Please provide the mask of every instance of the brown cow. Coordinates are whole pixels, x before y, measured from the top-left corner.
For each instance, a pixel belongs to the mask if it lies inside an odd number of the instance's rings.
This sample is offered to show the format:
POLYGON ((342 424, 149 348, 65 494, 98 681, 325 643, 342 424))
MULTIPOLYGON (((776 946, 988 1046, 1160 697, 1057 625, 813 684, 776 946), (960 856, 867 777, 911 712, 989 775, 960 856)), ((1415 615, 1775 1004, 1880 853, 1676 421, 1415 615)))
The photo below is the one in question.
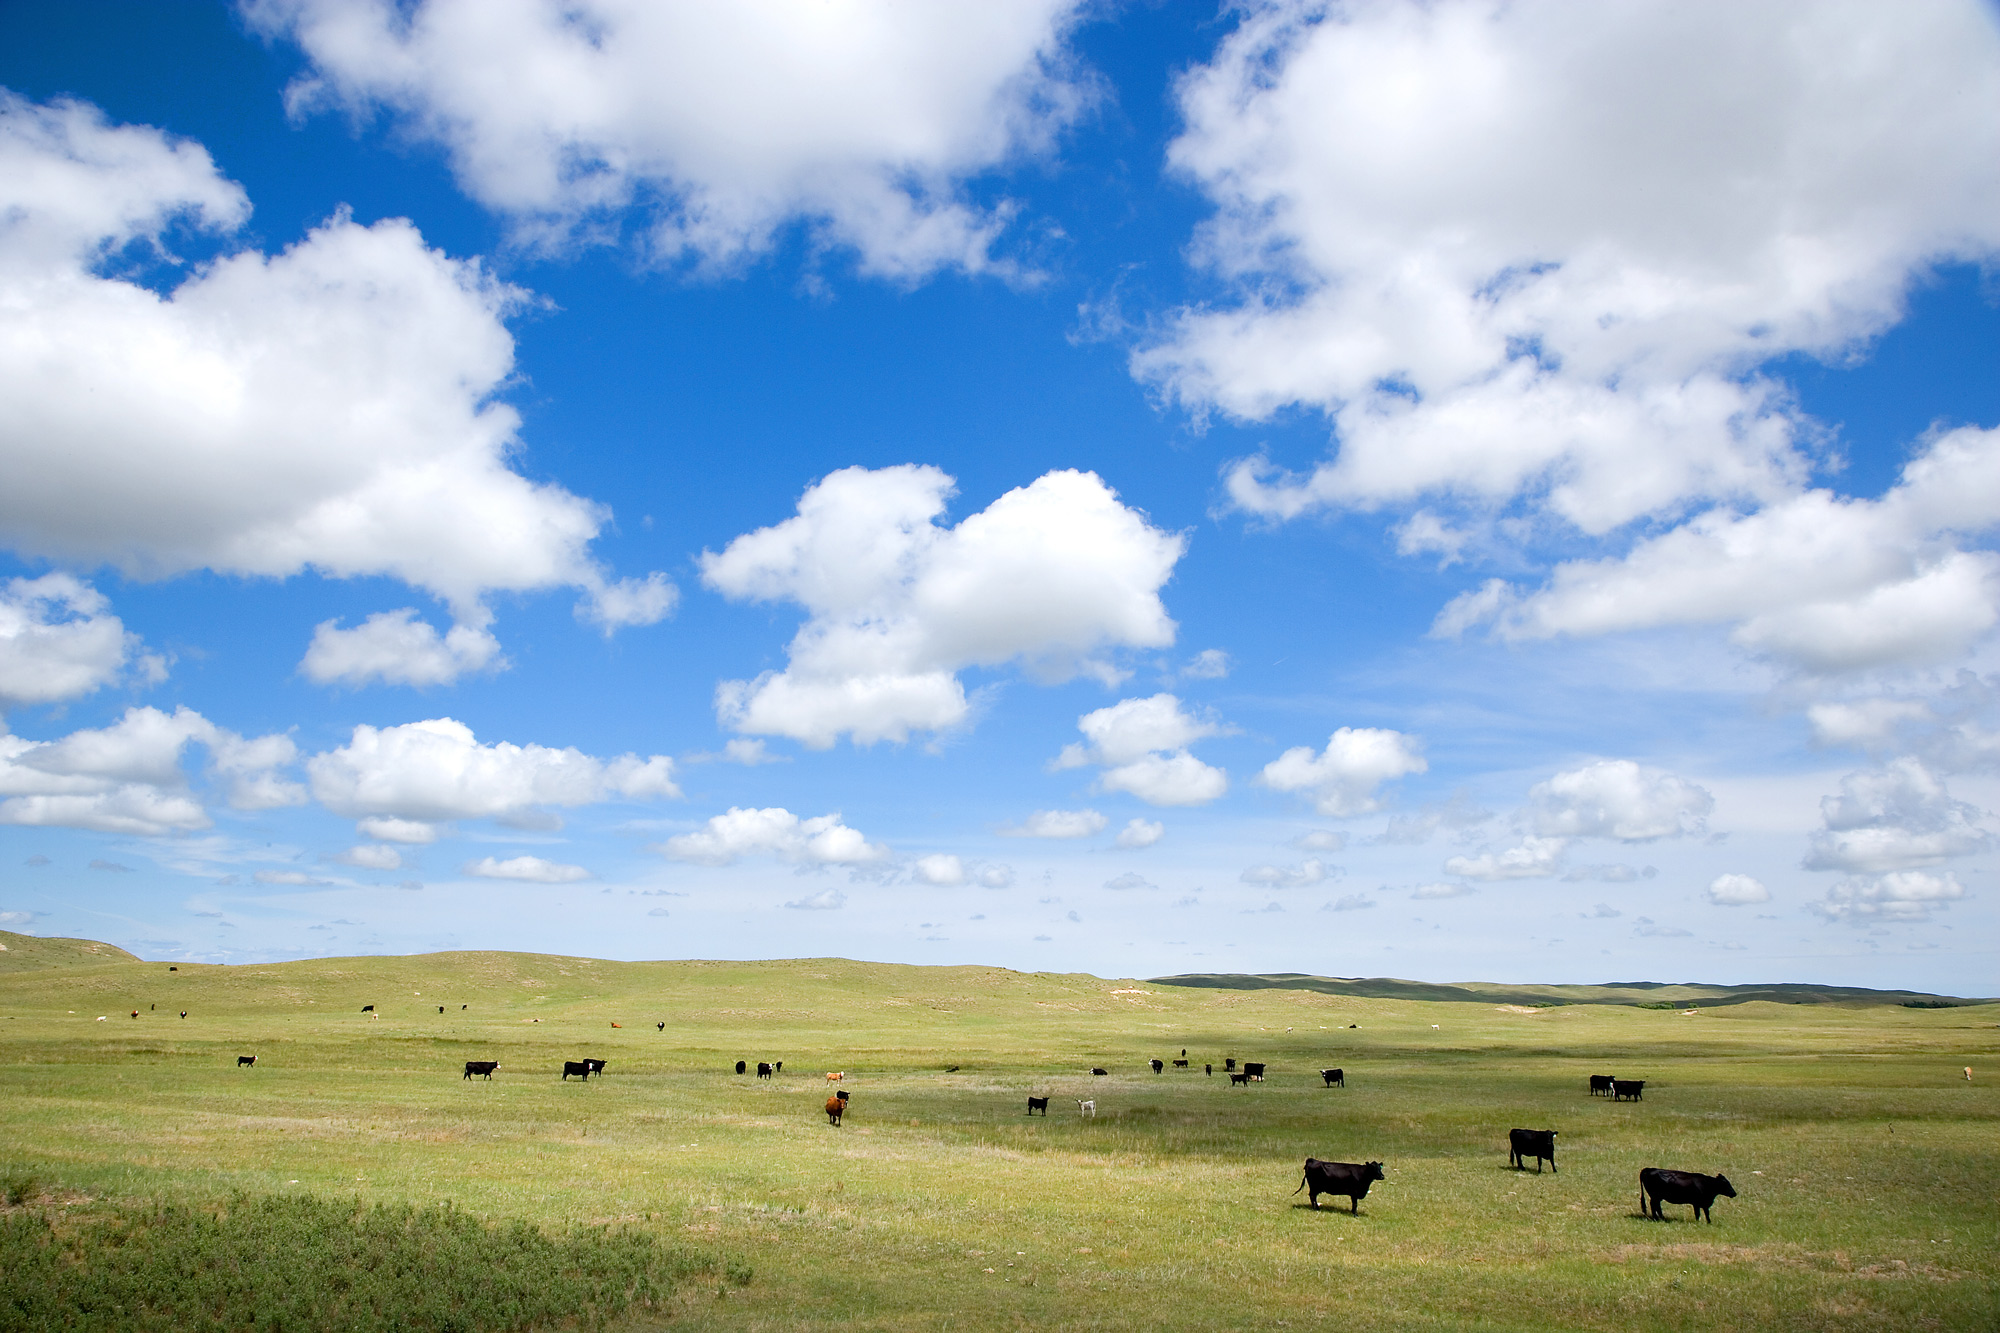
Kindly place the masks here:
POLYGON ((839 1127, 847 1103, 845 1099, 837 1095, 829 1098, 825 1104, 824 1109, 832 1126, 839 1127))

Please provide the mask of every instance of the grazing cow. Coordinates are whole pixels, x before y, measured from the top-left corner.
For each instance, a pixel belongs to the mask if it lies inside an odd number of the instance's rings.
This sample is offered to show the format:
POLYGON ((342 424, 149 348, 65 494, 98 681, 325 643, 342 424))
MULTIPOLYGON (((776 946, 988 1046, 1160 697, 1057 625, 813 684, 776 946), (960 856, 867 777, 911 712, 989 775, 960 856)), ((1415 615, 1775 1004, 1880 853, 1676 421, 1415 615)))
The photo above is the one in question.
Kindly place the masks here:
POLYGON ((1241 1085, 1247 1087, 1250 1077, 1247 1072, 1229 1072, 1228 1076, 1232 1086, 1241 1085))
POLYGON ((735 1063, 734 1070, 736 1074, 741 1075, 745 1073, 747 1068, 747 1063, 743 1060, 739 1060, 735 1063))
POLYGON ((1307 1158, 1304 1163, 1302 1184, 1292 1192, 1294 1196, 1302 1189, 1308 1189, 1311 1206, 1318 1209, 1317 1197, 1322 1193, 1350 1197, 1352 1213, 1358 1214, 1358 1204, 1369 1192, 1371 1182, 1385 1179, 1379 1160, 1360 1164, 1333 1162, 1307 1158))
POLYGON ((590 1073, 594 1075, 602 1075, 607 1061, 596 1058, 586 1058, 583 1063, 587 1066, 590 1073))
POLYGON ((1027 1100, 1028 1106, 1027 1114, 1032 1116, 1038 1109, 1046 1119, 1050 1098, 1046 1096, 1042 1097, 1029 1096, 1027 1100))
POLYGON ((465 1011, 470 1007, 466 1004, 461 1004, 461 1011, 465 1011))
POLYGON ((170 964, 169 971, 172 972, 177 972, 177 966, 171 966, 170 964))
POLYGON ((1510 1165, 1518 1169, 1525 1169, 1525 1159, 1533 1155, 1537 1162, 1537 1172, 1541 1173, 1541 1162, 1546 1159, 1552 1172, 1556 1170, 1555 1151, 1555 1138, 1558 1132, 1553 1130, 1531 1130, 1515 1128, 1510 1131, 1510 1165))
POLYGON ((846 1100, 839 1096, 829 1097, 825 1104, 824 1109, 829 1119, 829 1124, 838 1128, 847 1105, 846 1100))
POLYGON ((1266 1065, 1260 1062, 1246 1062, 1243 1066, 1243 1071, 1250 1077, 1258 1081, 1263 1081, 1266 1065))
POLYGON ((254 1054, 246 1056, 238 1056, 237 1061, 237 1067, 254 1066, 257 1058, 254 1054))
POLYGON ((781 1060, 773 1062, 774 1073, 782 1073, 783 1062, 781 1060))
POLYGON ((1328 1088, 1336 1086, 1344 1087, 1344 1068, 1332 1068, 1330 1069, 1321 1069, 1319 1072, 1328 1088))
POLYGON ((1108 1076, 1108 1070, 1101 1067, 1093 1067, 1091 1071, 1093 1076, 1108 1076))
POLYGON ((1723 1174, 1713 1175, 1650 1167, 1639 1172, 1641 1212, 1654 1220, 1665 1220, 1662 1203, 1690 1204, 1695 1214, 1712 1223, 1711 1207, 1716 1196, 1736 1198, 1736 1192, 1723 1174))
POLYGON ((850 1094, 846 1089, 836 1090, 835 1097, 844 1104, 849 1100, 850 1094))
MULTIPOLYGON (((1156 1058, 1149 1061, 1149 1065, 1153 1072, 1157 1075, 1163 1071, 1164 1066, 1161 1060, 1156 1058)), ((135 1012, 134 1017, 137 1017, 135 1012)))
POLYGON ((1187 1055, 1187 1051, 1184 1047, 1181 1052, 1181 1055, 1184 1059, 1187 1055))
POLYGON ((136 1019, 138 1016, 138 1010, 133 1010, 130 1014, 131 1019, 136 1019))
POLYGON ((617 1029, 622 1028, 622 1024, 613 1021, 610 1025, 612 1028, 617 1029))
POLYGON ((1212 1064, 1205 1064, 1204 1066, 1205 1076, 1212 1077, 1213 1069, 1212 1064))
POLYGON ((830 1083, 844 1080, 844 1071, 838 1072, 827 1072, 825 1075, 826 1081, 830 1083))
POLYGON ((658 1031, 662 1032, 664 1031, 665 1023, 660 1021, 656 1026, 657 1026, 658 1031))
POLYGON ((1594 1096, 1600 1095, 1607 1096, 1612 1095, 1615 1080, 1614 1076, 1599 1075, 1591 1075, 1589 1079, 1590 1094, 1594 1096))
POLYGON ((441 1015, 445 1013, 445 1007, 441 1005, 438 1007, 438 1011, 441 1015))
POLYGON ((475 1074, 483 1076, 489 1082, 493 1073, 498 1069, 500 1062, 496 1060, 471 1060, 464 1063, 464 1080, 470 1080, 475 1074))
POLYGON ((360 1012, 367 1013, 374 1012, 375 1006, 371 1004, 362 1007, 360 1012))
POLYGON ((180 1017, 184 1020, 188 1015, 188 1011, 182 1010, 184 1011, 180 1011, 180 1017))
POLYGON ((1077 1099, 1080 1117, 1086 1115, 1094 1119, 1096 1113, 1096 1103, 1094 1099, 1077 1099))
POLYGON ((588 1080, 591 1071, 589 1061, 564 1061, 562 1079, 564 1080, 573 1075, 580 1076, 584 1081, 588 1080))
POLYGON ((954 1065, 947 1066, 943 1072, 948 1074, 958 1072, 962 1066, 954 1064, 954 1065))
POLYGON ((1972 1068, 1968 1066, 1963 1069, 1964 1080, 1969 1083, 1973 1081, 1972 1072, 1972 1068))
POLYGON ((1613 1101, 1628 1100, 1636 1101, 1641 1099, 1646 1080, 1636 1080, 1614 1079, 1613 1084, 1613 1101))
POLYGON ((761 1079, 767 1079, 772 1077, 773 1071, 770 1063, 760 1061, 757 1066, 757 1076, 761 1079))
POLYGON ((1172 1061, 1173 1068, 1184 1069, 1189 1067, 1189 1061, 1185 1059, 1176 1059, 1172 1061))

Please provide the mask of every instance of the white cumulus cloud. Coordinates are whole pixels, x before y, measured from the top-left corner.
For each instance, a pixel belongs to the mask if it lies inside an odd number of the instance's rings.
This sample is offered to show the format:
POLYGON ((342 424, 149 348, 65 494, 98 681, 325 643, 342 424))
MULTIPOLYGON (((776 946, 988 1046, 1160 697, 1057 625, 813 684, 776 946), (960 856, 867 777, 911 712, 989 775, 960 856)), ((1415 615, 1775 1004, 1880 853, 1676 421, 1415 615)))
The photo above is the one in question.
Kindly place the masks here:
POLYGON ((805 865, 863 865, 887 858, 888 848, 867 841, 861 833, 845 825, 838 813, 803 819, 782 808, 753 809, 733 807, 723 814, 711 817, 701 830, 670 838, 656 849, 671 859, 705 865, 727 865, 746 855, 771 855, 788 862, 805 865))
POLYGON ((1306 477, 1276 476, 1254 460, 1231 473, 1230 494, 1245 510, 1283 516, 1326 505, 1369 507, 1435 495, 1486 507, 1526 494, 1593 534, 1694 499, 1771 500, 1789 491, 1802 471, 1797 407, 1755 368, 1785 354, 1839 355, 1901 319, 1907 289, 1939 261, 1988 260, 2000 249, 2000 28, 1978 0, 1910 8, 1847 0, 1800 8, 1654 0, 1579 8, 1546 0, 1399 5, 1273 0, 1247 7, 1236 30, 1177 86, 1185 128, 1169 160, 1217 206, 1194 251, 1237 299, 1186 310, 1134 358, 1134 371, 1187 405, 1260 421, 1293 404, 1320 409, 1334 428, 1338 451, 1306 477))
POLYGON ((911 866, 913 875, 921 882, 936 886, 956 886, 964 884, 967 879, 966 867, 959 856, 948 854, 935 854, 917 859, 911 866))
POLYGON ((1876 769, 1852 774, 1842 780, 1840 794, 1823 798, 1821 805, 1824 828, 1814 834, 1804 864, 1807 869, 1873 874, 1932 866, 1985 849, 1992 842, 1977 808, 1952 798, 1943 780, 1916 758, 1905 756, 1876 769))
POLYGON ((1059 470, 1009 492, 952 528, 937 523, 954 483, 935 467, 903 465, 873 471, 856 467, 834 472, 805 491, 795 517, 737 538, 720 553, 702 553, 703 582, 734 600, 799 602, 811 614, 790 644, 787 669, 720 685, 716 708, 723 723, 741 733, 786 736, 823 749, 846 733, 858 744, 905 740, 911 731, 941 731, 964 723, 970 709, 958 670, 1018 662, 1036 679, 1055 683, 1083 673, 1114 682, 1120 674, 1105 654, 1117 648, 1158 648, 1171 644, 1176 628, 1157 595, 1185 549, 1185 537, 1157 530, 1092 474, 1059 470))
POLYGON ((1164 835, 1165 829, 1163 822, 1134 817, 1117 834, 1116 845, 1122 849, 1135 850, 1149 847, 1159 842, 1164 835))
POLYGON ((1316 754, 1309 746, 1293 747, 1263 768, 1260 780, 1267 787, 1284 792, 1305 791, 1313 794, 1318 812, 1338 818, 1367 814, 1379 808, 1377 793, 1382 783, 1428 770, 1415 737, 1388 729, 1343 727, 1334 732, 1324 750, 1316 754))
POLYGON ((1708 899, 1713 905, 1731 907, 1768 903, 1771 898, 1768 888, 1760 881, 1750 876, 1733 873, 1724 873, 1716 877, 1707 888, 1708 899))
POLYGON ((1949 871, 1941 875, 1916 870, 1890 872, 1871 879, 1848 879, 1832 887, 1824 900, 1810 904, 1810 909, 1830 921, 1848 921, 1859 926, 1881 923, 1919 923, 1930 919, 1931 910, 1968 896, 1962 884, 1949 871))
POLYGON ((434 823, 456 819, 521 817, 549 806, 575 807, 621 798, 635 800, 680 797, 669 757, 628 755, 604 761, 574 749, 504 743, 480 744, 469 727, 447 717, 390 727, 356 726, 347 745, 311 757, 306 766, 314 797, 332 813, 364 821, 361 832, 382 840, 422 843, 435 837, 434 823))
POLYGON ((467 673, 506 666, 498 641, 484 626, 457 624, 442 636, 412 608, 375 614, 353 629, 341 629, 335 619, 319 623, 299 669, 310 679, 321 684, 337 683, 357 686, 375 682, 424 686, 448 684, 467 673))
POLYGON ((357 845, 337 855, 334 859, 341 863, 359 868, 383 871, 401 869, 403 862, 401 852, 393 846, 378 843, 357 845))
POLYGON ((560 863, 530 855, 522 855, 504 860, 488 857, 467 863, 463 868, 463 873, 476 877, 548 884, 572 883, 590 878, 590 872, 581 866, 560 863))
POLYGON ((1329 869, 1318 858, 1309 858, 1298 866, 1286 867, 1271 865, 1259 865, 1244 870, 1238 878, 1245 883, 1270 887, 1305 887, 1323 882, 1328 877, 1329 869))
POLYGON ((1131 698, 1081 716, 1077 722, 1087 741, 1067 746, 1052 764, 1059 769, 1094 763, 1102 766, 1097 785, 1106 790, 1125 791, 1158 806, 1188 806, 1209 803, 1227 792, 1227 773, 1192 756, 1187 747, 1198 739, 1223 733, 1221 724, 1185 711, 1176 695, 1163 693, 1147 698, 1131 698))
POLYGON ((1003 826, 997 831, 1006 836, 1058 839, 1073 839, 1091 836, 1102 831, 1108 824, 1107 818, 1098 811, 1086 809, 1077 811, 1039 810, 1033 812, 1019 824, 1003 826))
POLYGON ((972 203, 962 185, 1018 156, 1043 153, 1092 100, 1093 81, 1076 68, 1062 46, 1078 0, 1044 0, 935 9, 859 0, 800 7, 780 0, 742 0, 724 5, 657 5, 618 0, 417 0, 243 0, 254 28, 297 41, 312 69, 287 92, 294 111, 336 106, 358 116, 386 107, 409 132, 440 143, 463 190, 512 220, 523 238, 551 243, 631 229, 652 258, 725 264, 770 248, 787 224, 804 223, 816 245, 852 248, 864 270, 910 281, 942 268, 985 271, 1012 207, 972 203))
MULTIPOLYGON (((101 593, 72 576, 58 571, 35 579, 12 578, 0 592, 0 708, 25 704, 47 704, 80 697, 117 680, 140 647, 139 636, 127 632, 101 593)), ((154 678, 164 674, 164 662, 153 655, 140 658, 143 673, 154 678)))
POLYGON ((796 900, 785 902, 784 907, 802 910, 836 910, 844 906, 846 895, 837 889, 828 888, 816 893, 796 900))
POLYGON ((1544 837, 1600 837, 1636 842, 1702 832, 1714 803, 1709 791, 1674 774, 1641 766, 1630 760, 1599 761, 1575 770, 1561 772, 1530 790, 1530 815, 1535 833, 1544 837))
POLYGON ((1444 862, 1445 873, 1476 880, 1491 881, 1552 877, 1558 872, 1560 860, 1568 844, 1566 839, 1559 837, 1550 838, 1528 835, 1515 847, 1484 851, 1472 856, 1455 856, 1444 862))
POLYGON ((592 599, 610 587, 587 548, 609 514, 599 505, 511 470, 520 416, 494 397, 513 372, 514 345, 503 318, 526 298, 479 266, 432 250, 407 220, 361 226, 339 213, 278 255, 244 249, 193 267, 166 293, 101 273, 103 256, 137 244, 162 253, 166 236, 183 225, 227 242, 248 220, 249 201, 199 146, 148 127, 111 125, 96 108, 70 100, 39 105, 2 92, 0 99, 0 371, 1 543, 28 557, 111 564, 138 578, 202 569, 281 578, 309 568, 329 577, 388 576, 439 595, 470 625, 488 592, 578 586, 592 599))

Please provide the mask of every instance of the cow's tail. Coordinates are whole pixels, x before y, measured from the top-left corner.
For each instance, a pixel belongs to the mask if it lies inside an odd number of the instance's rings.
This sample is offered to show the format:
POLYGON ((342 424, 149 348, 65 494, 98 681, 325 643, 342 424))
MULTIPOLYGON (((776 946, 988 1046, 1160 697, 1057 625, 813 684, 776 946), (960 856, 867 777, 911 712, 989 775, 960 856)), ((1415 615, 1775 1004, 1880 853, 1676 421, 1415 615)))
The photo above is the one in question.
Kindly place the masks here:
POLYGON ((1297 1193, 1304 1189, 1308 1179, 1308 1175, 1302 1174, 1300 1186, 1295 1189, 1290 1197, 1295 1197, 1297 1193))

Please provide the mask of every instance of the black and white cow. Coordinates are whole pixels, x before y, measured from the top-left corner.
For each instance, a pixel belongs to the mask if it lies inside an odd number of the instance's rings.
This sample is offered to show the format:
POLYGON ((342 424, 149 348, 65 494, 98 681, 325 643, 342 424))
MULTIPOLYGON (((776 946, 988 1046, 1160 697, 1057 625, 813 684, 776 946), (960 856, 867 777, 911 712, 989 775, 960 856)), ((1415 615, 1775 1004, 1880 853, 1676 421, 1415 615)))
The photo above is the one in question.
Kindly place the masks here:
POLYGON ((1525 1160, 1532 1156, 1537 1162, 1537 1170, 1540 1174, 1543 1159, 1548 1162, 1551 1171, 1556 1171, 1555 1152, 1555 1138, 1558 1132, 1553 1130, 1531 1130, 1516 1128, 1510 1130, 1510 1165, 1518 1169, 1525 1169, 1525 1160))
POLYGON ((1301 1186, 1293 1191, 1294 1196, 1302 1189, 1308 1189, 1311 1206, 1318 1209, 1317 1197, 1321 1194, 1350 1197, 1352 1212, 1358 1214, 1358 1202, 1367 1195, 1372 1182, 1385 1179, 1381 1163, 1377 1161, 1362 1163, 1342 1163, 1306 1158, 1301 1186))
POLYGON ((773 1072, 772 1065, 768 1062, 764 1062, 760 1061, 757 1066, 757 1076, 761 1079, 767 1079, 773 1077, 773 1072))
POLYGON ((1156 1075, 1162 1073, 1164 1066, 1161 1060, 1156 1058, 1149 1061, 1149 1066, 1156 1075))
POLYGON ((594 1075, 602 1075, 606 1064, 606 1060, 595 1058, 586 1058, 583 1063, 587 1066, 589 1072, 594 1075))
POLYGON ((1336 1086, 1344 1087, 1344 1068, 1331 1068, 1318 1071, 1325 1082, 1325 1086, 1329 1088, 1336 1086))
POLYGON ((1711 1206, 1716 1197, 1736 1197, 1736 1192, 1725 1176, 1650 1167, 1639 1172, 1641 1212, 1653 1219, 1665 1220, 1662 1203, 1689 1204, 1695 1214, 1712 1223, 1711 1206))

